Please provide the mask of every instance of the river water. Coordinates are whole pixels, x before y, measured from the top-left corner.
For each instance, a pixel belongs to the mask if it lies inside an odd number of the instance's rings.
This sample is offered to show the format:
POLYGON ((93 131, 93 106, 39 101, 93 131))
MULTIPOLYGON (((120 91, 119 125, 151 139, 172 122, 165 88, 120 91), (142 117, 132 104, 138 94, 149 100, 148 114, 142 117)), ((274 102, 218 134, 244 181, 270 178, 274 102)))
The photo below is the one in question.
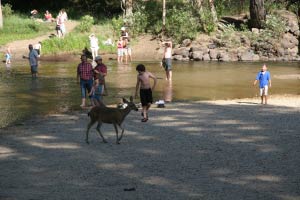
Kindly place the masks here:
MULTIPOLYGON (((34 115, 52 113, 70 110, 77 110, 81 109, 79 106, 81 102, 79 86, 76 82, 76 74, 77 62, 47 62, 41 61, 39 69, 40 77, 33 80, 30 74, 30 70, 27 62, 21 62, 12 63, 12 66, 1 65, 0 70, 0 127, 5 127, 14 124, 20 123, 21 121, 34 115)), ((207 100, 228 99, 254 97, 258 95, 258 88, 251 86, 254 80, 258 71, 260 70, 262 63, 254 63, 236 62, 230 63, 208 62, 173 62, 173 80, 171 84, 166 81, 164 72, 157 62, 143 62, 148 70, 154 73, 158 78, 158 84, 154 94, 155 101, 162 99, 172 101, 195 100, 207 100)), ((134 63, 127 65, 119 65, 114 61, 105 61, 108 68, 107 84, 109 96, 105 97, 105 103, 119 103, 121 97, 128 97, 134 94, 136 81, 136 75, 135 66, 139 63, 134 63)), ((269 94, 293 94, 300 95, 300 63, 267 63, 272 76, 272 87, 269 94)))

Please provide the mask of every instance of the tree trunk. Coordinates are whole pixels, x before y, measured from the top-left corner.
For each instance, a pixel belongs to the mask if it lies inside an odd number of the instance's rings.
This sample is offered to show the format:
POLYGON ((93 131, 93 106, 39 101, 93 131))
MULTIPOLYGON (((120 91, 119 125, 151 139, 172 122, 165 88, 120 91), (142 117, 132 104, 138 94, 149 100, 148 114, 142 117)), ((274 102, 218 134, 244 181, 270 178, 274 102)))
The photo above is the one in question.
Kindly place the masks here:
POLYGON ((133 0, 126 0, 126 3, 125 6, 126 4, 125 8, 126 6, 125 16, 128 17, 132 16, 133 12, 133 0))
POLYGON ((166 0, 163 0, 163 9, 162 22, 163 20, 162 27, 162 34, 165 35, 166 27, 166 0))
POLYGON ((264 0, 250 0, 250 9, 251 27, 254 28, 259 28, 259 29, 263 27, 263 22, 264 22, 266 18, 266 14, 264 6, 264 0))
POLYGON ((202 14, 203 9, 202 4, 203 0, 194 0, 195 7, 196 7, 200 14, 201 12, 202 14))
POLYGON ((218 19, 217 17, 217 13, 214 5, 214 0, 209 0, 209 1, 211 12, 213 19, 214 23, 217 23, 218 19))
POLYGON ((3 20, 2 11, 2 7, 1 0, 0 1, 0 29, 4 28, 3 27, 3 20))

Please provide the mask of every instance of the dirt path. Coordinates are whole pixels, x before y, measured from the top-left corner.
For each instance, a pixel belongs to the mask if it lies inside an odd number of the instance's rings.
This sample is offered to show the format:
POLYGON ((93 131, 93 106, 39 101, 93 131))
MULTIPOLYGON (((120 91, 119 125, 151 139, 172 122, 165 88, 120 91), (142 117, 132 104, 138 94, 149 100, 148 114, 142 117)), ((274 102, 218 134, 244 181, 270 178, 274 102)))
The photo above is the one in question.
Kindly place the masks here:
POLYGON ((146 61, 153 60, 161 60, 162 56, 163 50, 160 45, 160 43, 158 40, 154 39, 153 39, 151 35, 143 35, 145 36, 141 36, 135 40, 137 41, 132 47, 132 49, 133 59, 138 60, 146 61))
MULTIPOLYGON (((2 52, 5 52, 5 46, 9 46, 11 48, 12 52, 13 59, 21 59, 22 57, 22 55, 27 55, 28 53, 28 45, 31 44, 36 44, 40 41, 42 41, 46 39, 48 39, 51 34, 56 34, 56 32, 53 27, 53 31, 50 32, 42 36, 37 37, 32 39, 24 40, 19 40, 9 43, 6 45, 0 48, 1 53, 2 52)), ((66 22, 66 28, 68 32, 70 32, 77 26, 78 22, 69 20, 69 21, 66 22)), ((54 24, 53 25, 54 27, 54 24)))
POLYGON ((276 100, 276 105, 272 105, 273 97, 270 105, 264 106, 258 105, 259 99, 251 99, 210 102, 177 103, 167 104, 165 109, 152 108, 147 123, 140 123, 140 112, 131 112, 125 122, 125 134, 120 145, 115 145, 115 134, 112 125, 104 124, 101 130, 109 143, 102 143, 95 129, 91 129, 89 146, 84 142, 86 126, 88 122, 86 111, 63 114, 59 114, 28 120, 21 125, 0 130, 0 200, 40 200, 65 199, 80 200, 87 199, 92 200, 105 199, 109 200, 120 199, 162 199, 183 200, 187 199, 208 200, 300 200, 300 177, 299 168, 300 158, 299 111, 300 99, 298 96, 289 98, 285 97, 276 100))

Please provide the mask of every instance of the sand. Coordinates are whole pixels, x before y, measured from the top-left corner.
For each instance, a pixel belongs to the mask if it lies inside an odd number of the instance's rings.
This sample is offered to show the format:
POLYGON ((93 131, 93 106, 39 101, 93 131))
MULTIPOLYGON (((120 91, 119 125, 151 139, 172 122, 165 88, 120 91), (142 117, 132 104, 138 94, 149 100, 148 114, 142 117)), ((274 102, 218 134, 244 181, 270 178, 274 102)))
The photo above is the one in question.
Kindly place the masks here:
POLYGON ((140 112, 131 112, 127 117, 124 124, 126 129, 120 145, 115 144, 115 133, 112 125, 104 124, 101 130, 109 143, 104 145, 93 127, 90 133, 90 145, 85 143, 85 128, 88 122, 88 118, 85 110, 33 118, 21 124, 0 130, 0 200, 44 200, 62 199, 71 200, 128 199, 185 199, 268 200, 280 199, 287 200, 295 200, 300 198, 300 96, 272 96, 267 106, 258 104, 260 99, 245 99, 222 101, 198 102, 177 102, 166 104, 165 108, 152 108, 149 114, 149 121, 145 123, 140 122, 140 112))

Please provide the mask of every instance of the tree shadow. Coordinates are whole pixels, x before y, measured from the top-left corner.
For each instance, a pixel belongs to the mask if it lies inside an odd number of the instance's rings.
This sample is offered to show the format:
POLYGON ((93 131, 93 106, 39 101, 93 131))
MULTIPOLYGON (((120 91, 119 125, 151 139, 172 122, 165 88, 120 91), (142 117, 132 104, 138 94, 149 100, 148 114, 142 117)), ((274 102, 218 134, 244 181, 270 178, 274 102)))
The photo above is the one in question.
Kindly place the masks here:
POLYGON ((24 122, 24 127, 12 127, 0 130, 9 134, 0 134, 0 163, 2 167, 0 174, 0 197, 15 199, 264 199, 300 199, 299 184, 299 168, 300 160, 299 155, 299 109, 275 106, 237 105, 217 105, 206 103, 186 103, 168 104, 168 108, 150 110, 148 123, 140 123, 140 113, 131 112, 125 121, 125 134, 120 146, 115 144, 115 134, 112 125, 103 125, 102 132, 110 144, 103 144, 94 128, 90 131, 90 145, 85 144, 84 140, 86 127, 88 120, 86 113, 80 112, 53 115, 24 122))

